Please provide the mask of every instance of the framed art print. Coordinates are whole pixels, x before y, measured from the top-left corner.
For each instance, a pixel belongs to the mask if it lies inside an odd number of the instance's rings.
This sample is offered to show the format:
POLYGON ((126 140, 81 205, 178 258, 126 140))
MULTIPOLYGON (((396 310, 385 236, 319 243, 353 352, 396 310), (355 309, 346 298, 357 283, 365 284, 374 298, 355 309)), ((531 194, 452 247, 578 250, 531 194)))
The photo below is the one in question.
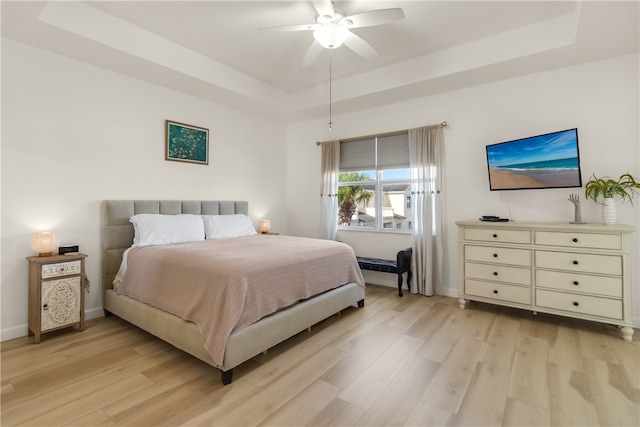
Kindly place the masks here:
POLYGON ((186 162, 199 164, 208 165, 208 156, 209 130, 205 128, 167 120, 165 122, 165 160, 186 162))

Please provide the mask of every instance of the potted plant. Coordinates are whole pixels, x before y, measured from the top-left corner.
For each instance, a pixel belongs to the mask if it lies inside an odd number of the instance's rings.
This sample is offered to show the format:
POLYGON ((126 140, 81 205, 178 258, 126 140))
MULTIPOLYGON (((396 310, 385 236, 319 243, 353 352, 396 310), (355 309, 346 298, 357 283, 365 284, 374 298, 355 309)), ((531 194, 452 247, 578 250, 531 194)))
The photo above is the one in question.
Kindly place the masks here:
POLYGON ((603 205, 603 220, 605 224, 615 224, 616 220, 616 206, 613 198, 617 196, 621 198, 623 203, 629 201, 633 206, 633 196, 638 193, 638 189, 640 189, 640 181, 627 172, 621 176, 617 181, 607 176, 598 179, 593 173, 592 177, 585 186, 585 199, 592 199, 597 203, 603 205))

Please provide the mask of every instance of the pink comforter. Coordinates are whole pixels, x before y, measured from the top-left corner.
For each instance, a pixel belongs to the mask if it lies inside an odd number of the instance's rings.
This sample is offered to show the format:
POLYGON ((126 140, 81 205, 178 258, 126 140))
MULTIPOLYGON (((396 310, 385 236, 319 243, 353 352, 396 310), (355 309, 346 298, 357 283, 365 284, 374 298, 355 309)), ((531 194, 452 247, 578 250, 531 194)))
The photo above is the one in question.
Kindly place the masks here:
POLYGON ((357 283, 364 287, 364 280, 352 249, 345 244, 333 241, 285 236, 255 235, 242 237, 216 239, 192 243, 144 247, 130 251, 127 260, 128 265, 117 292, 164 310, 196 324, 205 337, 205 348, 211 355, 215 365, 222 366, 226 342, 231 333, 283 308, 310 297, 350 282, 357 283))

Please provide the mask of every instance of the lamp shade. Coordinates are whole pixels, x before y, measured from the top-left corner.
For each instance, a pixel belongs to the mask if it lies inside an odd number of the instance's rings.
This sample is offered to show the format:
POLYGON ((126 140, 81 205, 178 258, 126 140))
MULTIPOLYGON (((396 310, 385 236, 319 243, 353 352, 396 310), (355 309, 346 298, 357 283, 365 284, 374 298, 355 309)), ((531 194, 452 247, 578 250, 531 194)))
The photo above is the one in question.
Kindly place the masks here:
POLYGON ((348 34, 349 30, 340 24, 334 22, 330 22, 324 24, 315 30, 313 33, 314 38, 325 48, 330 49, 335 49, 342 45, 348 34))
POLYGON ((31 246, 34 251, 38 252, 39 256, 51 256, 58 247, 58 239, 55 232, 51 231, 43 231, 34 233, 31 246))
POLYGON ((271 221, 267 219, 262 219, 264 220, 260 220, 259 225, 260 232, 263 234, 265 234, 269 232, 271 228, 271 221))

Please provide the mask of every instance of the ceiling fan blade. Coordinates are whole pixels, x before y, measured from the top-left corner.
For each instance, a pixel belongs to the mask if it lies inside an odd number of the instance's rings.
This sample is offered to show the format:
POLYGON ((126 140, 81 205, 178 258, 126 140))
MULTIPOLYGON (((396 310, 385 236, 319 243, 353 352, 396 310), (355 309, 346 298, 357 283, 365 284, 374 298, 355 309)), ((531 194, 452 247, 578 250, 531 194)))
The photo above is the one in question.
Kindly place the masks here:
POLYGON ((312 0, 313 5, 317 12, 319 16, 335 16, 335 11, 333 6, 333 2, 330 0, 312 0))
POLYGON ((309 66, 317 59, 323 48, 317 40, 314 41, 309 48, 305 56, 302 64, 304 67, 309 66))
POLYGON ((395 21, 404 19, 404 11, 400 8, 393 8, 389 9, 383 9, 360 13, 343 18, 342 22, 349 21, 353 24, 348 24, 348 28, 354 28, 372 26, 384 24, 395 21))
POLYGON ((367 59, 374 59, 378 57, 378 53, 370 44, 360 37, 353 33, 349 31, 345 39, 344 44, 356 53, 361 56, 367 59))
POLYGON ((258 32, 281 32, 302 31, 315 30, 319 24, 299 24, 297 25, 289 25, 269 27, 258 28, 258 32))

